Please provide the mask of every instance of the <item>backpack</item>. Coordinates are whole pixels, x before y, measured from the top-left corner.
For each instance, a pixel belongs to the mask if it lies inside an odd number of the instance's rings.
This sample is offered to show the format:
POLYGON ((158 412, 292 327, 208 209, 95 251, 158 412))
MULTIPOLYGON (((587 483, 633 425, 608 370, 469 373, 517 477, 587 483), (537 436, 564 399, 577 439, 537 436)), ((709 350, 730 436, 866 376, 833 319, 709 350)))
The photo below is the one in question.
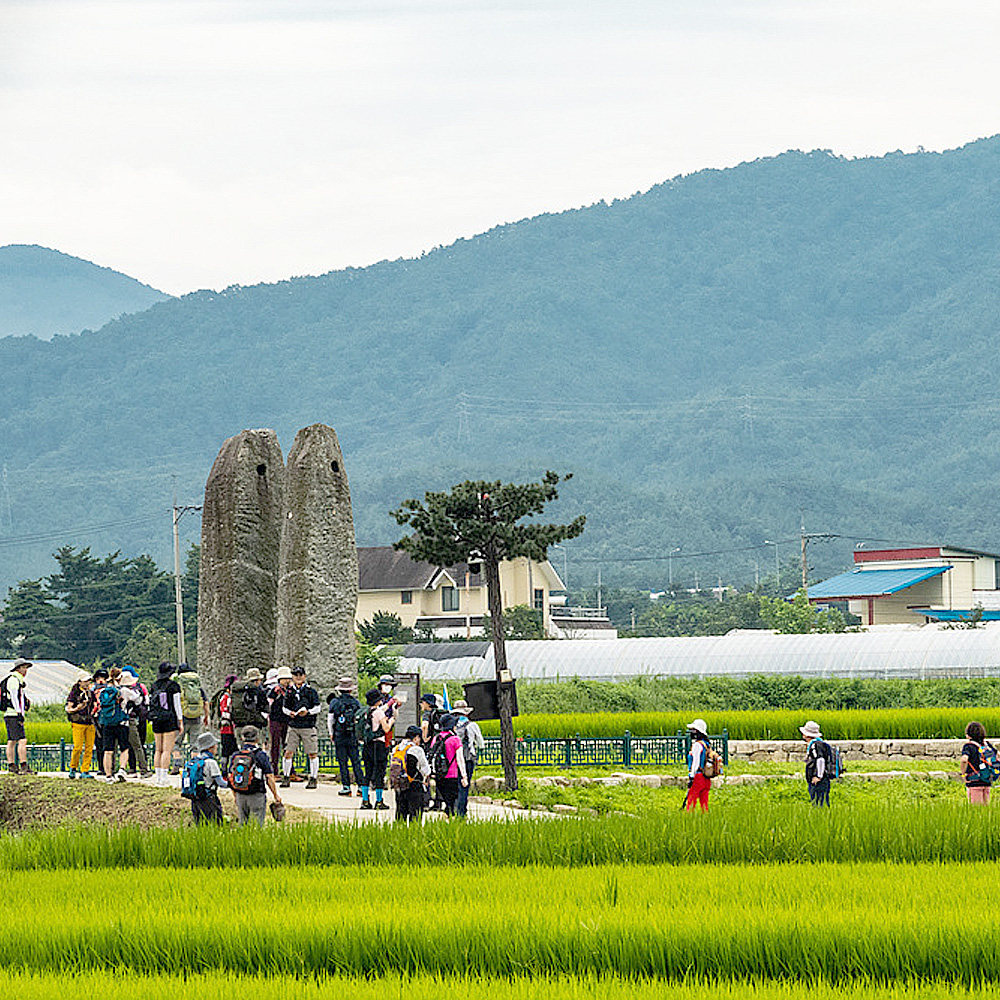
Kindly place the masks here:
POLYGON ((716 751, 706 741, 706 750, 701 772, 705 777, 711 779, 721 775, 723 768, 722 756, 716 751))
POLYGON ((390 758, 389 779, 390 788, 396 791, 406 791, 415 779, 411 778, 406 769, 406 753, 413 744, 408 741, 404 741, 395 748, 390 758))
POLYGON ((112 685, 107 685, 100 690, 98 718, 97 722, 103 726, 116 724, 119 719, 119 707, 118 703, 119 693, 118 688, 112 685))
POLYGON ((354 729, 356 713, 352 711, 351 703, 345 699, 337 698, 330 703, 330 710, 334 717, 334 736, 350 736, 354 729))
POLYGON ((185 763, 182 773, 181 788, 182 797, 193 800, 202 800, 208 797, 208 791, 205 784, 204 775, 205 757, 193 757, 185 763))
POLYGON ((978 777, 980 781, 990 784, 995 783, 1000 777, 1000 761, 993 745, 985 741, 979 749, 980 764, 978 771, 978 777))
POLYGON ((449 758, 447 744, 447 738, 440 733, 432 748, 431 771, 436 779, 442 779, 446 778, 451 765, 455 759, 454 754, 449 758))
POLYGON ((256 689, 252 688, 245 679, 235 681, 230 690, 232 695, 231 720, 237 731, 246 726, 263 727, 266 720, 263 717, 258 708, 256 689))
POLYGON ((474 751, 469 733, 469 718, 466 716, 461 716, 455 725, 454 729, 455 735, 461 738, 463 754, 467 762, 474 759, 476 755, 474 751))
POLYGON ((253 750, 239 749, 231 755, 229 761, 229 783, 234 792, 250 793, 254 780, 258 777, 256 755, 253 750))
POLYGON ((171 696, 167 690, 169 682, 158 680, 153 687, 150 697, 148 716, 149 721, 155 724, 171 724, 177 722, 171 696))
POLYGON ((359 708, 355 715, 355 731, 359 744, 366 745, 374 743, 384 738, 384 733, 372 729, 372 720, 375 706, 359 708))
POLYGON ((209 707, 210 720, 214 726, 218 726, 221 721, 220 708, 220 701, 225 689, 223 688, 215 692, 211 697, 209 707))
POLYGON ((13 674, 11 673, 4 678, 0 687, 0 712, 5 712, 13 707, 10 699, 8 685, 13 674))
POLYGON ((823 755, 827 762, 828 766, 825 776, 833 780, 841 778, 843 768, 843 752, 838 748, 818 738, 814 738, 809 744, 807 748, 807 755, 815 743, 824 743, 827 752, 823 755))
POLYGON ((198 675, 188 670, 177 674, 175 678, 181 687, 182 710, 185 719, 195 719, 201 717, 203 708, 200 681, 198 675))

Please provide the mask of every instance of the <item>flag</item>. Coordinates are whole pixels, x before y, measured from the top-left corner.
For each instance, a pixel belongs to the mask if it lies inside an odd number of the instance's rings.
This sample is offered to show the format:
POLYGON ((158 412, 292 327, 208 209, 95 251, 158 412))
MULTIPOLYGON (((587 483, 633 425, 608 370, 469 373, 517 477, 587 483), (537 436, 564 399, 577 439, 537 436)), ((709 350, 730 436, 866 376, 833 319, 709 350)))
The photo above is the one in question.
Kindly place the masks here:
POLYGON ((446 684, 443 684, 442 704, 444 711, 449 712, 451 711, 451 706, 449 698, 446 684))

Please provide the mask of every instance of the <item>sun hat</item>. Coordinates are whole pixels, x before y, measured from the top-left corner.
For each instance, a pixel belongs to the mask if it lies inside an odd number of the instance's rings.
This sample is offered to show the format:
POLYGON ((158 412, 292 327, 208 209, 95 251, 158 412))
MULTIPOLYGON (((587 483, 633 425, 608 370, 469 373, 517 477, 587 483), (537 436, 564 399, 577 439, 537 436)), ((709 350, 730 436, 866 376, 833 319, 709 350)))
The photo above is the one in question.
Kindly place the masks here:
POLYGON ((420 701, 427 704, 432 708, 437 708, 437 698, 435 694, 428 692, 421 695, 420 701))
POLYGON ((439 720, 439 726, 441 731, 452 731, 457 721, 455 715, 446 712, 439 720))
POLYGON ((377 689, 373 688, 366 692, 366 702, 368 706, 375 706, 381 699, 381 694, 377 689))
POLYGON ((464 699, 459 699, 452 705, 452 712, 468 716, 472 714, 475 709, 467 703, 464 699))
POLYGON ((421 728, 415 725, 410 725, 407 729, 404 736, 408 739, 411 739, 422 734, 421 728))
POLYGON ((294 678, 294 676, 304 676, 306 672, 305 668, 300 665, 297 665, 291 669, 291 674, 294 678))
POLYGON ((687 725, 687 729, 693 731, 703 734, 707 734, 707 724, 702 718, 697 718, 687 725))
POLYGON ((135 686, 138 682, 138 677, 130 670, 123 670, 120 676, 122 683, 130 687, 135 686))
POLYGON ((161 678, 171 676, 175 670, 175 666, 167 661, 164 661, 159 664, 158 671, 158 676, 161 678))
POLYGON ((270 668, 267 672, 265 678, 265 683, 269 685, 273 684, 278 678, 278 668, 270 668))
POLYGON ((252 667, 246 671, 246 679, 249 681, 259 681, 263 679, 264 675, 256 667, 252 667))
POLYGON ((340 691, 349 691, 354 689, 355 685, 355 681, 350 676, 344 676, 339 679, 336 689, 340 691))
POLYGON ((240 733, 241 738, 246 742, 256 742, 259 735, 256 727, 249 725, 242 728, 240 733))
POLYGON ((384 674, 380 676, 378 684, 379 683, 380 687, 383 684, 388 684, 395 687, 397 683, 393 675, 389 674, 384 674))
POLYGON ((813 737, 821 737, 821 731, 819 725, 814 721, 809 721, 799 729, 803 736, 812 738, 813 737))
POLYGON ((197 736, 196 743, 196 748, 201 751, 210 749, 218 744, 218 741, 214 734, 209 731, 204 731, 197 736))
POLYGON ((293 674, 292 670, 286 666, 283 666, 276 669, 275 674, 275 680, 287 679, 291 679, 293 674))
POLYGON ((32 662, 22 657, 20 657, 15 660, 14 664, 13 669, 16 670, 22 667, 30 667, 33 665, 32 662))
POLYGON ((95 670, 93 674, 92 679, 102 678, 107 679, 109 676, 109 671, 105 667, 100 667, 95 670))

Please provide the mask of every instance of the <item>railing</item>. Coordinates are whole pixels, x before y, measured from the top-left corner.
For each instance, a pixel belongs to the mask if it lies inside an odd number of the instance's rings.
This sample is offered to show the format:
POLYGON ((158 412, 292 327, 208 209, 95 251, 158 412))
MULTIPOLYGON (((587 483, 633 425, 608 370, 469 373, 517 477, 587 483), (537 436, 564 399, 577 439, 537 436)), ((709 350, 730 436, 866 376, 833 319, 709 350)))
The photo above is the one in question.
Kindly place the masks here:
MULTIPOLYGON (((564 768, 584 766, 612 766, 624 768, 685 764, 691 743, 690 734, 678 731, 674 736, 639 737, 627 732, 621 737, 588 737, 577 735, 570 738, 535 738, 529 735, 516 738, 517 766, 522 767, 541 767, 564 768)), ((72 744, 63 739, 57 744, 32 744, 27 747, 29 765, 35 771, 68 771, 72 744)), ((478 767, 502 765, 500 738, 489 738, 477 761, 478 767)), ((321 738, 319 742, 320 769, 328 771, 337 770, 337 762, 334 744, 329 739, 321 738)), ((721 735, 709 736, 710 745, 722 756, 724 765, 729 763, 728 731, 724 730, 721 735)), ((306 765, 306 759, 300 748, 295 757, 296 768, 303 769, 306 765)), ((153 761, 153 744, 144 746, 148 761, 153 761)), ((100 762, 95 759, 94 766, 98 768, 100 762)))

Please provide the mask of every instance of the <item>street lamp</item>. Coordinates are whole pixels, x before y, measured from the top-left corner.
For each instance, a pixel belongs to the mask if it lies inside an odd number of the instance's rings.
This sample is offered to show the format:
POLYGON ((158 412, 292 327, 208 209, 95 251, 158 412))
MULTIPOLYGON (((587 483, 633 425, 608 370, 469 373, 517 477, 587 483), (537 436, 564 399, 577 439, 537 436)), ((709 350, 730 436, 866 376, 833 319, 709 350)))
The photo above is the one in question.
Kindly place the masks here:
POLYGON ((672 558, 673 554, 681 551, 681 545, 668 550, 668 589, 673 593, 672 558))
POLYGON ((568 594, 568 582, 567 559, 567 555, 565 547, 562 544, 554 543, 549 547, 554 548, 558 548, 562 550, 564 567, 563 577, 562 578, 564 586, 568 594))

